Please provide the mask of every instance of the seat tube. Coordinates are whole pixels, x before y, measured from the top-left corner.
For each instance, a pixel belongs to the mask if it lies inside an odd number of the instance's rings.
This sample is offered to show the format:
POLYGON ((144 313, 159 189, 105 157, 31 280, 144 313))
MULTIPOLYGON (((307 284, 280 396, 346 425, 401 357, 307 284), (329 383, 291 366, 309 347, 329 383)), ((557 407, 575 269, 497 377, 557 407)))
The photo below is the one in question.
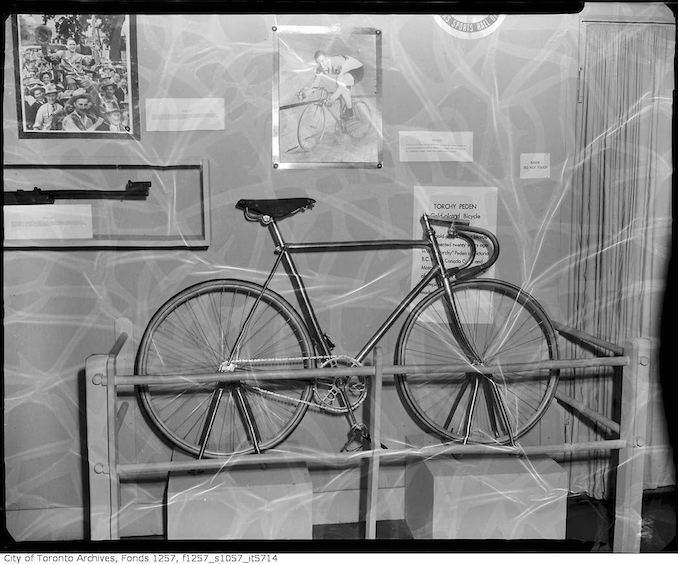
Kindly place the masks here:
POLYGON ((276 246, 275 250, 281 255, 293 285, 295 293, 302 308, 303 313, 310 325, 310 329, 319 354, 329 357, 331 353, 324 338, 323 333, 310 301, 307 291, 287 248, 277 225, 273 219, 269 224, 269 230, 276 246))
POLYGON ((439 278, 445 293, 446 299, 449 309, 451 331, 468 357, 471 362, 480 362, 480 358, 465 335, 458 316, 453 297, 451 285, 448 276, 446 276, 446 269, 443 256, 439 246, 435 232, 431 226, 429 220, 428 215, 424 213, 423 218, 426 229, 426 235, 431 245, 431 251, 435 262, 440 270, 439 278))

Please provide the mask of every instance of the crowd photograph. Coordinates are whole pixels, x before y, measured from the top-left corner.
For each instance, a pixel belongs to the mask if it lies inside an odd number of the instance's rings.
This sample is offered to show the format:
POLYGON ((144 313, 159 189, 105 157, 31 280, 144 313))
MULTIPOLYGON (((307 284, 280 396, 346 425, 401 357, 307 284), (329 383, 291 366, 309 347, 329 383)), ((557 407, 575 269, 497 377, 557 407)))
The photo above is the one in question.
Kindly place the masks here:
POLYGON ((127 134, 134 133, 134 108, 132 92, 129 16, 121 15, 19 15, 17 32, 20 75, 20 131, 25 134, 49 133, 92 134, 108 133, 127 134))

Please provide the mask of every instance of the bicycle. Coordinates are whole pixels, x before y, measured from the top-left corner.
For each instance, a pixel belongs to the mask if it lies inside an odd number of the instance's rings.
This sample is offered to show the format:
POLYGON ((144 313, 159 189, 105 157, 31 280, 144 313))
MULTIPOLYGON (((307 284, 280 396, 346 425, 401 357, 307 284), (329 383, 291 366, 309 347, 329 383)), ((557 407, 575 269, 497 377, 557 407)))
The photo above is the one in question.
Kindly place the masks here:
POLYGON ((242 373, 242 379, 229 384, 192 384, 186 375, 186 384, 163 387, 149 385, 136 387, 141 405, 153 424, 170 443, 200 458, 256 453, 275 447, 290 435, 311 405, 326 412, 346 415, 351 426, 349 437, 365 442, 370 439, 366 428, 353 415, 368 393, 364 377, 305 380, 258 380, 256 371, 331 366, 359 366, 388 330, 408 311, 396 343, 394 361, 396 365, 444 364, 449 366, 449 375, 433 378, 422 375, 395 374, 395 383, 400 399, 418 426, 446 441, 511 444, 537 424, 553 397, 560 373, 553 369, 511 372, 511 363, 558 359, 557 335, 539 302, 518 287, 504 281, 476 278, 498 260, 499 242, 493 233, 455 218, 422 217, 423 239, 286 243, 277 222, 313 207, 316 201, 307 197, 266 200, 240 200, 236 205, 248 219, 268 228, 275 246, 276 259, 263 285, 236 279, 209 280, 184 289, 162 305, 149 322, 139 345, 135 368, 138 375, 225 372, 242 373), (296 253, 407 249, 426 248, 433 266, 399 303, 354 357, 331 354, 334 346, 321 327, 292 255, 296 253), (448 237, 461 239, 467 245, 469 256, 463 265, 446 268, 433 225, 446 228, 448 237), (299 312, 269 286, 281 262, 290 276, 299 307, 299 312), (487 261, 473 266, 478 235, 489 243, 487 261), (497 366, 497 373, 483 375, 473 368, 479 365, 497 366), (425 289, 434 281, 438 288, 426 295, 425 289))
MULTIPOLYGON (((355 140, 364 139, 371 127, 371 112, 367 103, 361 100, 353 100, 353 117, 345 118, 346 106, 343 98, 339 98, 339 117, 332 110, 328 90, 323 87, 312 87, 311 89, 319 92, 319 96, 305 107, 299 118, 297 128, 297 138, 300 148, 306 151, 310 151, 319 144, 323 137, 326 126, 326 111, 335 121, 335 130, 339 133, 345 133, 355 140)), ((304 90, 300 90, 297 96, 301 100, 305 99, 304 90)))

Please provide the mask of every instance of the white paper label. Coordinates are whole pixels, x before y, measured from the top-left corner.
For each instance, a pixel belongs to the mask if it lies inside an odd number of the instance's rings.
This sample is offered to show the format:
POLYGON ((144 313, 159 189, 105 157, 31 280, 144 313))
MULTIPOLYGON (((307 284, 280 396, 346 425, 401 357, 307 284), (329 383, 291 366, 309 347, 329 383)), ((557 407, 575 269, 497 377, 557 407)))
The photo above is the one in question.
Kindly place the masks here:
POLYGON ((160 98, 158 99, 146 99, 145 103, 146 111, 146 131, 182 131, 205 130, 225 130, 225 103, 223 98, 160 98))
POLYGON ((92 208, 90 204, 78 204, 76 205, 25 205, 7 206, 3 207, 4 232, 5 240, 39 240, 52 239, 56 240, 73 239, 93 239, 92 214, 92 208))
POLYGON ((399 131, 399 153, 401 162, 433 161, 438 162, 444 161, 473 162, 473 132, 450 132, 428 131, 399 131))
MULTIPOLYGON (((422 236, 421 216, 425 213, 433 217, 453 216, 470 221, 470 225, 483 228, 496 234, 497 200, 497 187, 454 187, 432 186, 414 186, 414 217, 413 234, 415 238, 422 236)), ((468 244, 462 240, 447 238, 448 227, 433 225, 447 268, 463 265, 468 259, 468 244)), ((431 257, 426 249, 415 252, 412 273, 412 285, 418 283, 432 268, 431 257)), ((483 238, 476 240, 476 257, 473 265, 480 264, 488 260, 490 248, 483 238)), ((493 277, 494 266, 483 275, 493 277)))
POLYGON ((520 155, 520 178, 525 179, 533 179, 550 178, 550 153, 524 153, 520 155))

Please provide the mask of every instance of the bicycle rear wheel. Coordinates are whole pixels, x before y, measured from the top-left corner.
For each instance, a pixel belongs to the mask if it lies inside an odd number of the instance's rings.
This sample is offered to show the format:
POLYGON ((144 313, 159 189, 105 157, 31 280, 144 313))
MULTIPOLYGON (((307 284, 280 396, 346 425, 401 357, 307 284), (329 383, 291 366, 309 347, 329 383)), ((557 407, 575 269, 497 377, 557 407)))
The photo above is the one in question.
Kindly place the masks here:
POLYGON ((319 144, 323 136, 325 128, 325 111, 321 103, 313 103, 306 107, 299 118, 297 131, 297 135, 299 146, 305 151, 309 151, 319 144))
POLYGON ((235 341, 246 318, 262 290, 259 285, 237 280, 211 280, 187 288, 170 299, 156 312, 144 332, 136 357, 136 375, 187 375, 186 383, 169 386, 148 385, 137 387, 140 403, 151 422, 170 443, 195 456, 222 457, 271 449, 285 439, 300 422, 312 397, 312 383, 304 380, 259 380, 256 371, 310 367, 312 346, 305 325, 293 308, 280 296, 268 290, 263 293, 235 355, 234 372, 243 378, 232 384, 191 384, 189 375, 217 372, 221 364, 230 358, 235 341), (248 363, 243 360, 286 359, 283 363, 248 363))
POLYGON ((509 443, 528 432, 544 414, 555 392, 558 380, 558 370, 549 369, 514 370, 510 364, 557 359, 558 355, 556 335, 548 318, 536 300, 515 286, 497 280, 473 280, 452 285, 452 293, 458 326, 452 322, 444 290, 440 289, 421 301, 407 319, 399 336, 395 358, 395 364, 447 364, 451 369, 444 376, 410 375, 396 375, 396 386, 402 401, 417 423, 424 429, 446 440, 480 443, 509 443), (491 375, 480 375, 460 342, 460 331, 479 359, 479 364, 498 366, 491 375))
POLYGON ((354 139, 360 139, 366 136, 371 127, 371 112, 369 106, 363 100, 358 100, 353 103, 353 117, 346 122, 345 127, 348 134, 354 139))

